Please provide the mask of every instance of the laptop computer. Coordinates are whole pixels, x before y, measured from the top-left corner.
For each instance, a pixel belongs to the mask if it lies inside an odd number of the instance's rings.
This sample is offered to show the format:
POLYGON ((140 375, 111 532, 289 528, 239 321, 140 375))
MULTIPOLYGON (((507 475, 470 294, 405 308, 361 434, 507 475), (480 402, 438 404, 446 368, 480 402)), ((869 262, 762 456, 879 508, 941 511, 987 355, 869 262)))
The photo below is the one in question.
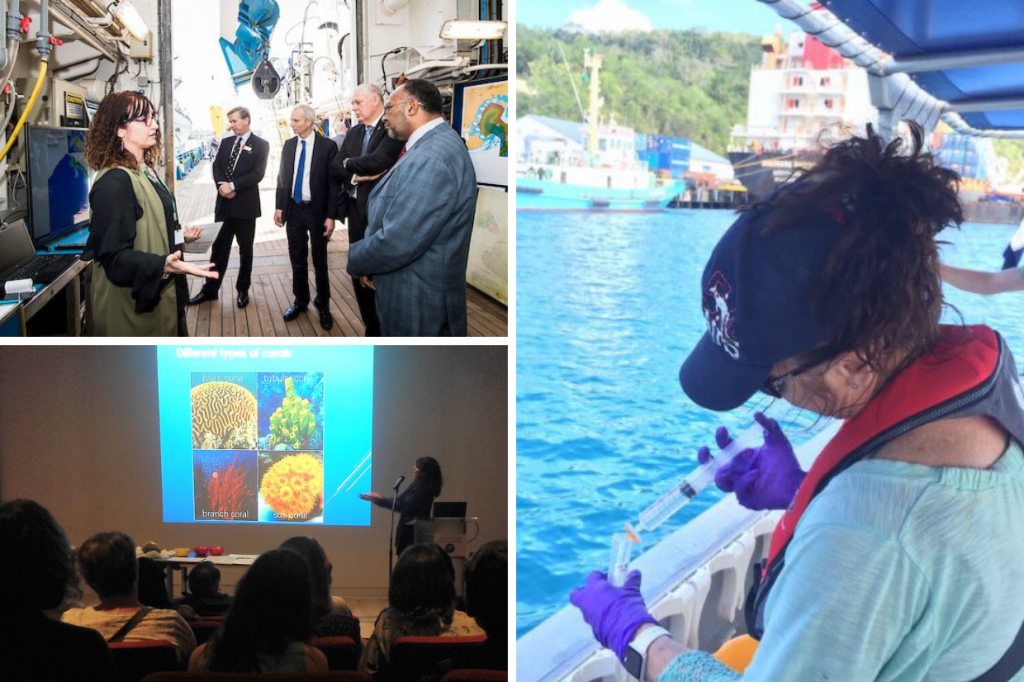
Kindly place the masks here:
POLYGON ((37 256, 32 240, 23 221, 19 221, 9 224, 0 224, 0 295, 3 295, 3 288, 9 280, 32 279, 34 283, 48 284, 54 281, 78 259, 78 254, 43 255, 37 256))
POLYGON ((467 502, 435 502, 433 506, 433 518, 466 518, 467 502))

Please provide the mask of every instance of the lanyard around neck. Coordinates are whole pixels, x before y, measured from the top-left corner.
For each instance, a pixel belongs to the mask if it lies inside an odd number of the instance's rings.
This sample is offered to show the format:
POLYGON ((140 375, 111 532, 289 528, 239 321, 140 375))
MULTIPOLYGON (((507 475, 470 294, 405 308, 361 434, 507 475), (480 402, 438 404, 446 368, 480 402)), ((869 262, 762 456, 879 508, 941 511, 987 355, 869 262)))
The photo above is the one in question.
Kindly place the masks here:
POLYGON ((142 165, 142 172, 149 180, 167 193, 171 200, 173 217, 176 226, 179 221, 175 197, 155 173, 152 173, 147 165, 142 165))

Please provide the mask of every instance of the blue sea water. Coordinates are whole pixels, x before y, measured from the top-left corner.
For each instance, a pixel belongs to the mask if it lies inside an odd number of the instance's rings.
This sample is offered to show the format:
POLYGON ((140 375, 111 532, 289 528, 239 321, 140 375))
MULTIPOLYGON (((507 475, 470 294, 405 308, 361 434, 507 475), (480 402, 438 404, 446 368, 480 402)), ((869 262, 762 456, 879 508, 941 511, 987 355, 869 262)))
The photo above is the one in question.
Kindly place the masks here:
MULTIPOLYGON (((678 385, 678 366, 706 329, 700 306, 699 280, 709 253, 735 216, 728 211, 671 211, 661 214, 517 213, 517 309, 516 370, 517 638, 565 605, 569 593, 593 568, 607 569, 610 537, 666 488, 694 468, 697 447, 710 443, 718 424, 741 430, 751 422, 753 411, 771 405, 765 397, 756 397, 742 408, 723 414, 702 410, 687 399, 678 385)), ((1020 367, 1024 354, 1024 294, 983 297, 947 288, 946 299, 958 308, 966 323, 985 323, 999 330, 1007 339, 1020 367)), ((1001 268, 1003 251, 1016 226, 967 224, 960 230, 944 231, 943 259, 952 265, 988 270, 1001 268)), ((811 437, 812 416, 776 403, 770 409, 796 444, 811 437)), ((706 491, 676 517, 643 538, 648 547, 720 498, 719 491, 706 491)))

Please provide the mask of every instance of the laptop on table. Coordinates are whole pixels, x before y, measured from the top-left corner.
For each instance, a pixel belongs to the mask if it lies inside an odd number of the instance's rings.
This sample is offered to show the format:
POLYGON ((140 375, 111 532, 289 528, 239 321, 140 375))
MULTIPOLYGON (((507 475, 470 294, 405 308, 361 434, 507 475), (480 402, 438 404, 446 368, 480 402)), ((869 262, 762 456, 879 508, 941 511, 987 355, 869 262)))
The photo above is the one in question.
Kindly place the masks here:
POLYGON ((59 254, 37 255, 32 240, 23 221, 8 224, 0 224, 0 297, 4 296, 6 283, 13 280, 30 279, 36 284, 50 284, 78 260, 78 254, 59 254))

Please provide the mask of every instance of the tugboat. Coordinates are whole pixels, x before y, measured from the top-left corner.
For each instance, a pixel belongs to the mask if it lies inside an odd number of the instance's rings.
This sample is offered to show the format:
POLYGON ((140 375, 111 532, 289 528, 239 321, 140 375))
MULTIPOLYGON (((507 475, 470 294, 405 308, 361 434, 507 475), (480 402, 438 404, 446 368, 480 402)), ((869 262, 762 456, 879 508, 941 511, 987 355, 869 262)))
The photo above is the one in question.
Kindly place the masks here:
POLYGON ((516 211, 591 210, 639 212, 664 210, 673 199, 685 190, 684 183, 675 181, 659 186, 645 163, 641 162, 637 155, 635 130, 612 121, 605 125, 599 124, 601 105, 599 75, 603 55, 585 55, 585 67, 589 69, 590 103, 584 135, 584 152, 546 149, 542 140, 525 139, 526 156, 520 158, 516 181, 516 211))

